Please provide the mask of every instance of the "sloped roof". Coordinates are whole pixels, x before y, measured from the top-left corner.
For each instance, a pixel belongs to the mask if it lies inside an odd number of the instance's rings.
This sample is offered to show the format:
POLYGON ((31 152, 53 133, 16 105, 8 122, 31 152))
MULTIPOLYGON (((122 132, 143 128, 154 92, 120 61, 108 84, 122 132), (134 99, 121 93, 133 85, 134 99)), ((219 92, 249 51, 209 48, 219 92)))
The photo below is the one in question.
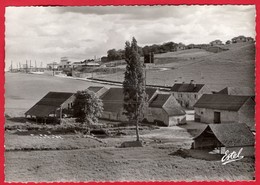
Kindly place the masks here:
POLYGON ((242 95, 251 96, 255 95, 255 94, 254 90, 249 87, 227 87, 225 88, 215 94, 221 94, 236 95, 242 95))
MULTIPOLYGON (((106 92, 105 92, 103 96, 101 98, 103 102, 103 105, 104 111, 113 112, 117 112, 122 108, 123 108, 124 99, 123 88, 111 88, 106 92)), ((151 98, 154 94, 156 91, 156 89, 152 88, 146 88, 146 94, 148 95, 148 99, 152 99, 151 98)))
POLYGON ((89 85, 88 90, 92 91, 96 93, 97 92, 103 88, 105 87, 102 86, 90 86, 89 85))
POLYGON ((238 111, 250 97, 251 96, 238 96, 222 94, 203 94, 201 98, 195 103, 194 107, 201 108, 205 108, 223 110, 238 111))
POLYGON ((203 84, 199 84, 183 83, 176 83, 176 85, 175 83, 171 89, 171 91, 176 92, 199 92, 202 88, 205 85, 203 84))
POLYGON ((158 94, 151 100, 151 104, 150 102, 149 107, 162 108, 163 106, 169 98, 171 95, 169 94, 158 94))
POLYGON ((169 116, 176 116, 185 115, 186 113, 184 109, 182 107, 178 106, 176 107, 170 107, 172 108, 167 107, 163 107, 163 108, 169 116))
POLYGON ((210 124, 205 128, 203 132, 193 139, 195 140, 206 132, 211 131, 216 137, 223 146, 228 147, 248 146, 254 146, 255 140, 254 136, 248 127, 243 123, 228 123, 224 124, 210 124))
POLYGON ((49 92, 38 102, 24 114, 41 117, 47 116, 53 111, 60 107, 65 101, 73 95, 74 95, 74 93, 62 92, 49 92))

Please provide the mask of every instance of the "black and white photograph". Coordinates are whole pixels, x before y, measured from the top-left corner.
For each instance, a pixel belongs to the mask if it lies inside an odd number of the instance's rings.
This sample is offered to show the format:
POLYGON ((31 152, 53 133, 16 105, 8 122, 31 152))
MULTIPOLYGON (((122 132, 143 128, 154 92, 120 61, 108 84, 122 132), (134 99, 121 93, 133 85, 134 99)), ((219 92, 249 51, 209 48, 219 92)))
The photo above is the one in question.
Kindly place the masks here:
POLYGON ((5 14, 5 136, 5 182, 85 182, 186 181, 255 181, 255 79, 256 9, 255 5, 168 5, 166 6, 34 6, 6 7, 5 14))

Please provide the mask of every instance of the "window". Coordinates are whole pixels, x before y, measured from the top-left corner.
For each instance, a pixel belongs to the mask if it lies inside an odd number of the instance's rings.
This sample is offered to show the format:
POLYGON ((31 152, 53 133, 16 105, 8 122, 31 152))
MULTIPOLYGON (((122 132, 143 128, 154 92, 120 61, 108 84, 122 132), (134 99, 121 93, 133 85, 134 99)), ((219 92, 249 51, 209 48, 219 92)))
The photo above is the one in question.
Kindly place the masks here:
POLYGON ((197 99, 197 95, 195 94, 194 93, 194 98, 197 99))
POLYGON ((203 112, 200 113, 203 115, 203 112))

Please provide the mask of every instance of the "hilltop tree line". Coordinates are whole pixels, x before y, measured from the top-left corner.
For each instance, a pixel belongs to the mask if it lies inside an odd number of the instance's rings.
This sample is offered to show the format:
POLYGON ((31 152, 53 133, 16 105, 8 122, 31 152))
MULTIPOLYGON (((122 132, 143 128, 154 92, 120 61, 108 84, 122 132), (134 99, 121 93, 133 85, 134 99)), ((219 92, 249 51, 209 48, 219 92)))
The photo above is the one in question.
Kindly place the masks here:
MULTIPOLYGON (((143 47, 139 47, 138 45, 138 54, 141 56, 143 56, 152 52, 155 54, 164 53, 172 51, 174 51, 174 50, 178 44, 173 42, 166 42, 168 43, 158 44, 154 44, 149 46, 147 45, 143 47)), ((119 60, 123 60, 126 58, 125 55, 125 50, 121 49, 117 50, 115 49, 111 49, 107 51, 107 57, 102 57, 104 60, 109 61, 119 60)))

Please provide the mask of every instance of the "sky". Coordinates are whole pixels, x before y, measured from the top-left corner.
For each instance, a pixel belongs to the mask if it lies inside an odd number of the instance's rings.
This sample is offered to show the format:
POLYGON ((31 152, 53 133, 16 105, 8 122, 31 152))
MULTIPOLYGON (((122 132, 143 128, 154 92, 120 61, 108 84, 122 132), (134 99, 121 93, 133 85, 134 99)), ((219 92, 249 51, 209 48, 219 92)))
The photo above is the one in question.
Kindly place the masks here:
POLYGON ((219 39, 224 42, 236 36, 241 35, 255 37, 255 5, 189 6, 184 5, 182 6, 98 6, 92 7, 88 6, 82 7, 10 7, 6 8, 6 12, 5 52, 6 69, 9 68, 12 60, 13 68, 20 63, 25 64, 26 60, 31 60, 33 66, 36 60, 38 67, 42 61, 43 66, 54 61, 59 62, 61 57, 67 56, 71 62, 94 58, 99 58, 106 55, 108 49, 123 49, 126 41, 135 36, 139 46, 158 44, 171 41, 178 43, 191 44, 208 43, 213 40, 219 39))

